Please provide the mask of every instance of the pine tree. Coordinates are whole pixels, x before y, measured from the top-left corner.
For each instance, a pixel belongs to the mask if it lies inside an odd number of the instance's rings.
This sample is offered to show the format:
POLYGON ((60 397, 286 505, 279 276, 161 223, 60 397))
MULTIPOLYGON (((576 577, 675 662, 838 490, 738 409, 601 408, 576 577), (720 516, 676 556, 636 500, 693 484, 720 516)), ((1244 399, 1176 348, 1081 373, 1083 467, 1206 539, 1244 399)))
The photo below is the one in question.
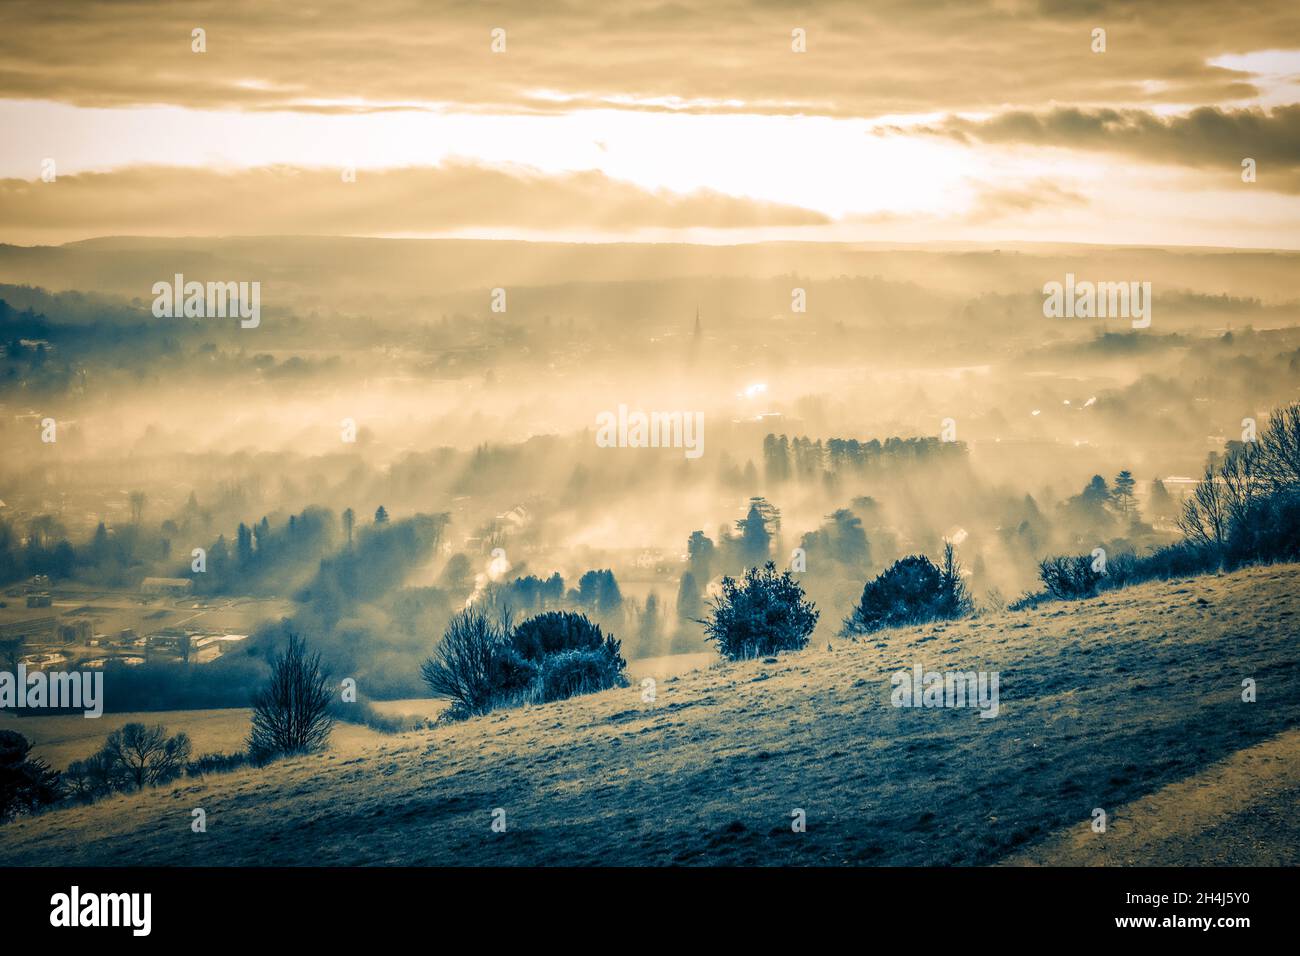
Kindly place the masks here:
POLYGON ((1134 489, 1136 483, 1129 470, 1123 470, 1115 476, 1112 496, 1119 511, 1125 515, 1134 510, 1136 505, 1134 489))

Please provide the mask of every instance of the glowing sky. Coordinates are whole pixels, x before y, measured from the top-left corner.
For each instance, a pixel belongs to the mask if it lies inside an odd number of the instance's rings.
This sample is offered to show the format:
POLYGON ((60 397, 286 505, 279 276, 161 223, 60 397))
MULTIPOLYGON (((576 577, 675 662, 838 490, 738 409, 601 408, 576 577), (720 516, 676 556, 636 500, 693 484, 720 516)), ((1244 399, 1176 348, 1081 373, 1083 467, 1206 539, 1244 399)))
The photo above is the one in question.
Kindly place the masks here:
POLYGON ((252 2, 80 4, 16 1, 0 7, 0 242, 57 242, 108 234, 179 235, 269 234, 482 235, 599 239, 1043 240, 1300 248, 1300 4, 1038 3, 715 3, 703 10, 650 2, 588 4, 309 2, 282 8, 252 2), (1242 182, 1241 160, 1256 159, 1257 181, 1242 182), (506 30, 505 52, 490 51, 494 28, 506 30), (192 30, 203 29, 206 53, 192 52, 192 30), (805 31, 807 53, 791 50, 795 29, 805 31), (1106 30, 1106 51, 1092 52, 1096 28, 1106 30))

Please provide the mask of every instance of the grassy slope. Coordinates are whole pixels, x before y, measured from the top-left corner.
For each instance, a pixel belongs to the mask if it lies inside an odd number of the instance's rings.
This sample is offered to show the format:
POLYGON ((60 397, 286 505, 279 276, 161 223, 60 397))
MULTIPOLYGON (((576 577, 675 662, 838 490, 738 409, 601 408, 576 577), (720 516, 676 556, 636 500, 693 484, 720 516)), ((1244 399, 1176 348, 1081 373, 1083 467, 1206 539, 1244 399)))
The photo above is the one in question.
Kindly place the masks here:
MULTIPOLYGON (((359 755, 327 754, 48 814, 7 826, 0 841, 0 864, 980 864, 1002 861, 1052 862, 1096 807, 1121 808, 1113 833, 1141 798, 1160 792, 1166 816, 1184 807, 1171 783, 1220 770, 1231 755, 1300 724, 1300 665, 1295 652, 1300 566, 1280 566, 1180 582, 1154 583, 1074 604, 888 632, 871 641, 715 668, 660 683, 657 703, 642 705, 637 687, 396 737, 359 755), (918 660, 933 670, 1000 670, 1002 716, 986 721, 970 710, 895 709, 889 705, 889 674, 918 660), (490 833, 490 810, 506 808, 508 832, 490 833), (189 832, 193 807, 207 810, 208 833, 189 832), (1240 702, 1243 677, 1258 681, 1259 702, 1240 702), (791 833, 790 811, 807 810, 808 832, 791 833)), ((1222 790, 1249 800, 1250 787, 1222 790)), ((1293 801, 1294 788, 1267 791, 1293 801)), ((1150 852, 1179 853, 1168 841, 1150 852)))
MULTIPOLYGON (((70 763, 90 756, 103 747, 107 735, 129 722, 164 725, 169 733, 184 732, 191 737, 193 756, 215 752, 235 752, 244 748, 250 730, 251 712, 250 708, 219 708, 221 709, 107 713, 96 719, 86 719, 79 715, 15 717, 10 713, 0 714, 0 730, 12 730, 24 735, 33 744, 33 753, 56 769, 64 769, 70 763)), ((366 726, 340 722, 335 725, 331 742, 335 750, 349 756, 369 750, 386 739, 383 734, 366 726)), ((379 701, 373 706, 381 713, 396 716, 406 715, 433 719, 441 707, 439 701, 379 701)))

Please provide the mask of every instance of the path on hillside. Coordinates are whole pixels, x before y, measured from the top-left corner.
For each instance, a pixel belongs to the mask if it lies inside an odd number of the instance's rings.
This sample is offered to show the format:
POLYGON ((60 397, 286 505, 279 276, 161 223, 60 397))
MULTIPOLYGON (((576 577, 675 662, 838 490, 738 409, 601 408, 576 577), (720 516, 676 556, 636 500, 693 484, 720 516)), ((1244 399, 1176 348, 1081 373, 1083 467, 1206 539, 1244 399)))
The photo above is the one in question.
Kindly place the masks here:
POLYGON ((1106 833, 1094 833, 1089 821, 1068 828, 1004 860, 1007 865, 1085 866, 1114 865, 1243 866, 1300 866, 1300 732, 1298 728, 1244 749, 1202 771, 1130 803, 1107 809, 1109 818, 1106 833))

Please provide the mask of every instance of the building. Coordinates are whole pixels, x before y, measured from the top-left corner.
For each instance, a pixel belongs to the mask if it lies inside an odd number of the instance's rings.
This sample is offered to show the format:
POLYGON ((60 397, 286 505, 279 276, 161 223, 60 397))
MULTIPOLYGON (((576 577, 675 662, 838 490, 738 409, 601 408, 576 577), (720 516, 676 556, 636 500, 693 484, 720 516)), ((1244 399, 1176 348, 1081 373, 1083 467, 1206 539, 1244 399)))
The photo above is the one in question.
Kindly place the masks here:
POLYGON ((59 625, 59 636, 63 644, 78 644, 89 646, 92 642, 94 637, 92 623, 88 620, 78 620, 59 625))
POLYGON ((147 661, 169 660, 189 663, 192 641, 192 637, 189 633, 165 630, 151 635, 146 639, 145 650, 145 657, 147 661))
POLYGON ((142 583, 141 592, 148 595, 163 595, 180 597, 191 594, 193 590, 193 579, 184 578, 145 577, 142 583))
POLYGON ((204 635, 193 638, 189 659, 189 663, 200 664, 209 663, 222 655, 225 646, 220 635, 204 635))
POLYGON ((35 616, 20 620, 0 624, 0 641, 21 640, 28 645, 52 645, 71 642, 62 640, 55 616, 35 616))

